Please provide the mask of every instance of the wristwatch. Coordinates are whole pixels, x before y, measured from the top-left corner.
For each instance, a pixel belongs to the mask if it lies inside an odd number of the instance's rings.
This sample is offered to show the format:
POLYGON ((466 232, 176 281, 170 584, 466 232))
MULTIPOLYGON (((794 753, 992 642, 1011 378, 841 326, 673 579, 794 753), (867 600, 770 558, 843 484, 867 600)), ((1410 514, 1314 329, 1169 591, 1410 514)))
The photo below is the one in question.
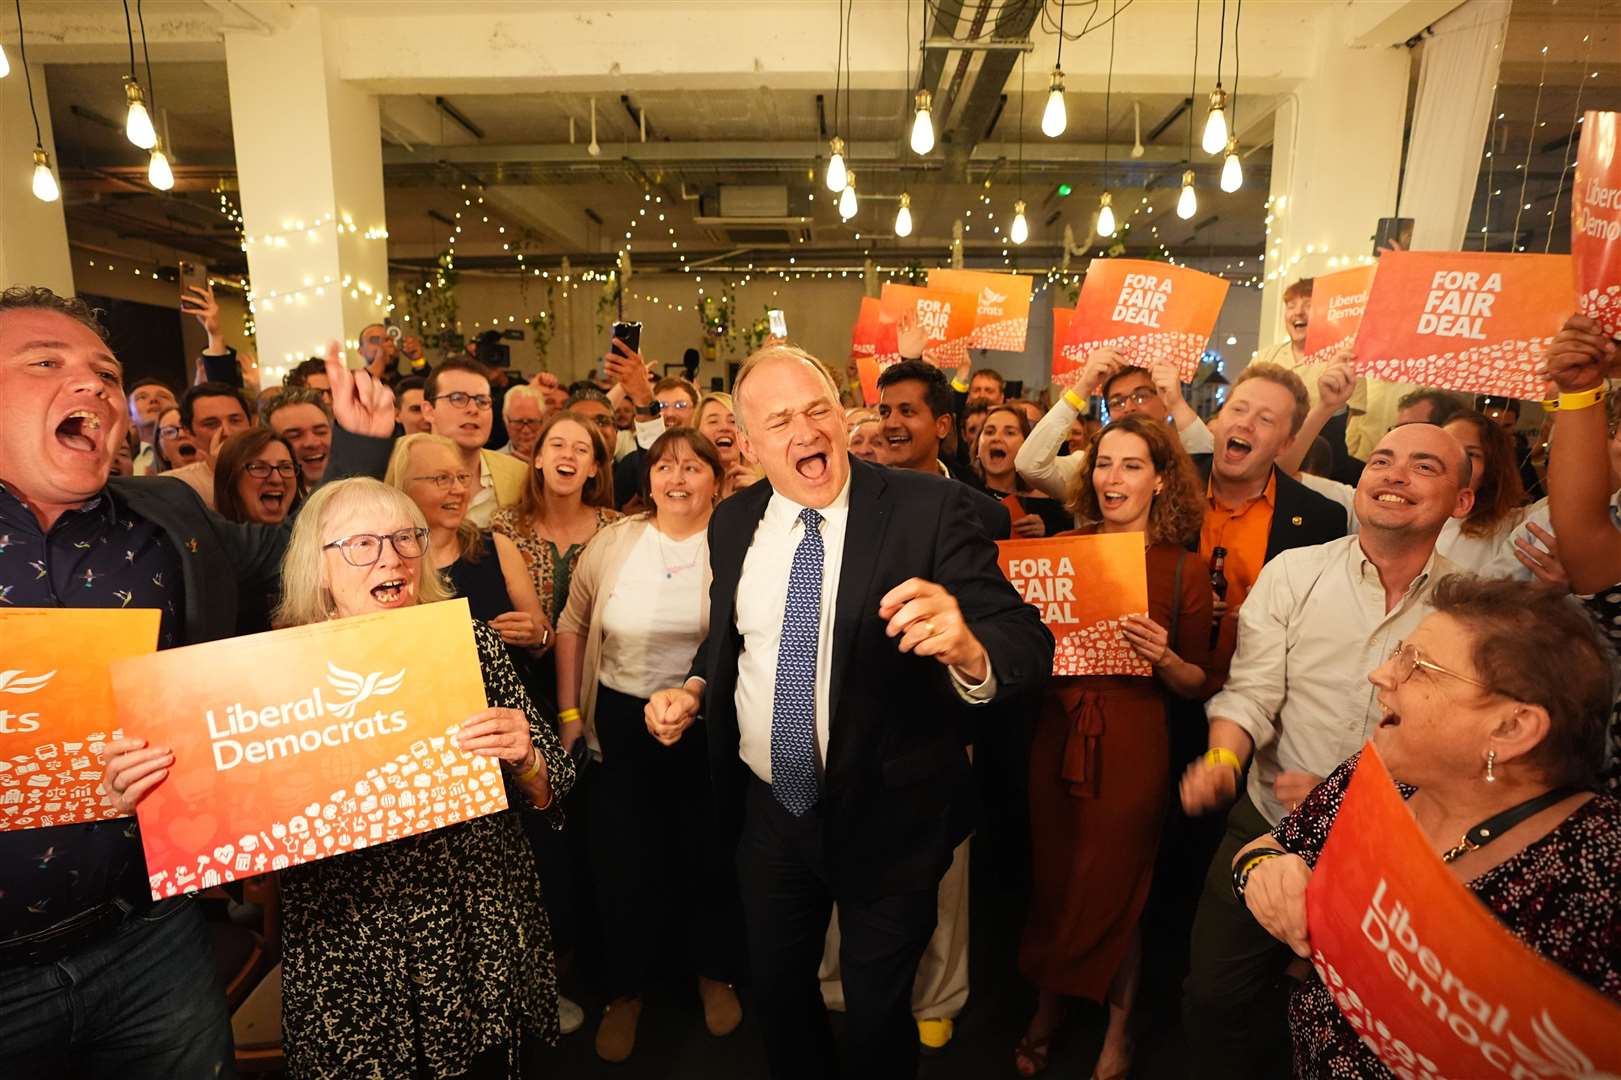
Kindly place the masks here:
POLYGON ((662 407, 662 403, 656 399, 645 405, 637 405, 635 408, 636 415, 651 418, 655 418, 660 415, 662 407))

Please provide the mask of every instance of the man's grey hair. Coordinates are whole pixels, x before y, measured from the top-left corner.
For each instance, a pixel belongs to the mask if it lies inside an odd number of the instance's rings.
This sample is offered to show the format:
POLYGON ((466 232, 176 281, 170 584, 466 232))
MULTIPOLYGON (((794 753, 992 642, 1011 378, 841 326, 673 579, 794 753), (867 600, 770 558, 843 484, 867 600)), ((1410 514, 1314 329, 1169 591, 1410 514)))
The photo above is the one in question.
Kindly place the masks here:
POLYGON ((532 400, 543 415, 546 410, 545 399, 538 389, 528 384, 521 384, 508 389, 503 397, 502 404, 502 418, 504 423, 509 419, 513 402, 517 400, 532 400))

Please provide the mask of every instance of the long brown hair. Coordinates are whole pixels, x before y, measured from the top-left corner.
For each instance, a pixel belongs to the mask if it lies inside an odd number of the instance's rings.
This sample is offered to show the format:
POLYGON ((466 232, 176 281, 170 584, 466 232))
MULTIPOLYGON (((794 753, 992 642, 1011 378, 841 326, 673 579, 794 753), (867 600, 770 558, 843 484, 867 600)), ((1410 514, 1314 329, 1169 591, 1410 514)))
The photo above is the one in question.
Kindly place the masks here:
POLYGON ((1515 458, 1513 441, 1507 432, 1481 413, 1472 410, 1456 413, 1446 424, 1463 423, 1473 428, 1481 444, 1483 459, 1479 466, 1482 476, 1471 511, 1460 527, 1462 534, 1475 537, 1493 535, 1500 526, 1524 501, 1524 489, 1515 458))
POLYGON ((214 499, 217 512, 229 521, 243 523, 251 520, 241 499, 238 489, 238 481, 247 464, 273 442, 279 443, 286 449, 295 469, 290 506, 302 499, 305 494, 303 474, 290 443, 267 427, 256 426, 229 437, 223 442, 217 456, 214 471, 214 499))
POLYGON ((611 509, 615 506, 612 453, 594 422, 575 412, 563 410, 548 418, 535 442, 534 459, 529 462, 529 471, 516 507, 518 519, 525 522, 537 520, 546 503, 544 478, 536 462, 551 430, 558 424, 565 421, 576 423, 586 431, 591 440, 593 459, 597 468, 596 474, 585 481, 581 494, 583 505, 611 509))
MULTIPOLYGON (((1204 502, 1197 473, 1189 457, 1169 425, 1141 415, 1130 415, 1111 422, 1102 429, 1091 444, 1091 460, 1095 461, 1103 440, 1115 431, 1135 434, 1147 444, 1151 462, 1161 482, 1161 491, 1152 498, 1147 524, 1149 544, 1167 543, 1180 545, 1192 542, 1199 534, 1203 523, 1204 502)), ((1101 522, 1103 518, 1093 478, 1093 469, 1090 461, 1079 473, 1077 487, 1068 507, 1078 520, 1094 523, 1101 522)))

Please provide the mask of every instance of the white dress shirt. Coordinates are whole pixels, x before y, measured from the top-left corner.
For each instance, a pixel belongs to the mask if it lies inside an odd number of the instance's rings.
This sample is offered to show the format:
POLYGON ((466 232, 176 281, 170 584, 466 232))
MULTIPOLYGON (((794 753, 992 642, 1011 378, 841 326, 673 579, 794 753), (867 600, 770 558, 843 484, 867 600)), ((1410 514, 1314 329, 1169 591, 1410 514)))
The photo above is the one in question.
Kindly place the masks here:
MULTIPOLYGON (((742 639, 734 701, 740 734, 740 756, 758 778, 768 784, 771 779, 771 733, 780 642, 787 600, 787 589, 793 557, 804 535, 800 515, 804 507, 781 494, 773 492, 745 557, 736 594, 735 625, 742 639)), ((830 695, 835 613, 849 512, 850 486, 849 479, 831 505, 819 509, 824 552, 816 667, 816 731, 819 769, 825 767, 830 727, 830 695)), ((973 686, 951 669, 952 684, 963 699, 973 705, 991 700, 995 692, 995 677, 988 664, 986 680, 973 686)))
POLYGON ((494 479, 486 466, 481 452, 478 458, 478 474, 466 515, 467 519, 481 529, 488 529, 495 513, 499 507, 494 479))
POLYGON ((1269 823, 1276 825, 1287 811, 1273 794, 1273 783, 1283 770, 1325 776, 1363 746, 1383 716, 1368 676, 1433 610, 1429 599, 1439 579, 1460 569, 1435 551, 1394 609, 1386 613, 1385 589, 1377 569, 1364 553, 1357 535, 1323 544, 1286 551, 1266 563, 1239 611, 1238 643, 1225 689, 1207 703, 1207 716, 1234 721, 1254 740, 1255 752, 1247 787, 1248 795, 1269 823))

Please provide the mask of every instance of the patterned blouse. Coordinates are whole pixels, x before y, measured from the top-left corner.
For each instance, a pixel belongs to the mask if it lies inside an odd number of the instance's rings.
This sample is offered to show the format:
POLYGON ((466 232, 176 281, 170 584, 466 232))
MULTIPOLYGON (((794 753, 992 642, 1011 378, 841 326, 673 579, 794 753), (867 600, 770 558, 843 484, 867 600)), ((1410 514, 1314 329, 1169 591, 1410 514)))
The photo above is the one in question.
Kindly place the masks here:
MULTIPOLYGON (((1501 923, 1533 950, 1608 997, 1621 1001, 1621 801, 1601 793, 1583 804, 1547 834, 1465 885, 1501 923)), ((1289 1008, 1294 1077, 1304 1080, 1358 1080, 1393 1076, 1350 1026, 1315 971, 1293 993, 1289 1008)), ((1345 761, 1294 810, 1282 820, 1272 834, 1282 847, 1314 866, 1331 829, 1360 754, 1345 761)), ((1403 797, 1410 797, 1415 789, 1402 785, 1403 797)))
MULTIPOLYGON (((509 1077, 519 1076, 520 1039, 554 1044, 558 1033, 558 1001, 551 934, 533 856, 517 815, 533 811, 526 796, 508 779, 507 794, 512 809, 372 848, 284 870, 280 882, 284 898, 283 1021, 289 1074, 297 1080, 382 1080, 404 1076, 460 1076, 479 1053, 504 1046, 509 1077)), ((519 683, 500 636, 477 620, 473 625, 490 706, 522 709, 529 718, 531 737, 543 756, 557 807, 576 779, 574 765, 519 683)), ((560 813, 541 811, 551 828, 562 828, 560 813)))
MULTIPOLYGON (((521 520, 517 507, 508 507, 497 512, 491 522, 491 528, 512 540, 522 556, 532 578, 544 612, 554 628, 567 602, 572 572, 586 543, 573 544, 565 551, 560 551, 555 543, 538 536, 530 523, 521 520)), ((596 531, 624 515, 612 509, 596 508, 596 531)))

